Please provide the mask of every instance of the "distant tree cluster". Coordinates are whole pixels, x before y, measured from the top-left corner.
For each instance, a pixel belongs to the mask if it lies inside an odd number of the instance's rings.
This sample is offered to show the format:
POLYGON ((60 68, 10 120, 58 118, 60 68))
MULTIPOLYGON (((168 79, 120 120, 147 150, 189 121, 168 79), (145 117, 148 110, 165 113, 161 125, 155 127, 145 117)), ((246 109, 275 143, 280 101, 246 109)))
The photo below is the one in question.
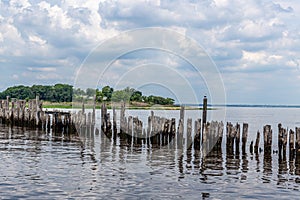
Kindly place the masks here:
POLYGON ((52 86, 46 85, 47 86, 39 85, 27 86, 21 85, 7 88, 6 90, 0 93, 0 99, 5 99, 7 95, 12 98, 21 99, 34 99, 37 95, 42 100, 53 102, 71 102, 74 97, 74 101, 81 101, 85 99, 93 99, 95 96, 97 102, 111 102, 109 101, 118 102, 124 101, 127 102, 142 102, 150 104, 170 105, 174 105, 174 99, 157 96, 149 95, 151 96, 144 96, 141 91, 135 90, 137 89, 127 87, 122 90, 114 90, 111 86, 106 86, 101 89, 97 89, 87 88, 85 91, 79 88, 73 90, 73 86, 66 84, 56 84, 52 86))
POLYGON ((12 98, 23 99, 23 100, 28 99, 33 99, 37 96, 39 96, 41 100, 49 101, 54 102, 71 102, 72 100, 73 90, 73 86, 66 84, 57 84, 52 86, 34 85, 30 87, 28 86, 21 85, 7 88, 6 90, 0 93, 0 99, 5 99, 7 95, 8 96, 12 98))
POLYGON ((143 96, 142 92, 137 90, 133 88, 126 87, 126 88, 122 90, 118 90, 114 91, 114 89, 109 86, 106 86, 101 89, 103 90, 96 90, 96 98, 98 102, 107 101, 119 102, 123 101, 128 102, 142 102, 150 104, 171 105, 175 104, 174 103, 174 99, 170 98, 164 98, 164 97, 149 95, 151 96, 143 96))

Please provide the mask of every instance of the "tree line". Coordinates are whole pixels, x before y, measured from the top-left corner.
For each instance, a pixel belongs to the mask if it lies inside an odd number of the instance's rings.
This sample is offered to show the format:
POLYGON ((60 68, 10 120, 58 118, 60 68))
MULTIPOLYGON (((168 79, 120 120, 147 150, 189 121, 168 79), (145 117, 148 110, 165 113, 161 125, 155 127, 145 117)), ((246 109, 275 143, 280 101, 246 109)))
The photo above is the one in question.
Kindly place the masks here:
POLYGON ((79 88, 73 89, 73 85, 63 84, 57 84, 53 85, 40 85, 26 86, 22 85, 10 87, 4 91, 0 93, 0 99, 6 99, 6 96, 10 96, 12 98, 27 100, 28 99, 33 99, 37 96, 39 96, 41 100, 53 102, 71 102, 72 100, 79 101, 96 98, 96 102, 111 102, 109 101, 118 102, 124 101, 129 102, 141 102, 151 104, 170 105, 174 105, 174 99, 170 98, 165 98, 160 96, 156 96, 152 95, 148 96, 143 95, 141 91, 128 87, 122 90, 115 90, 109 86, 105 86, 101 89, 88 88, 85 90, 79 88))
POLYGON ((40 85, 26 86, 22 85, 10 87, 8 88, 4 91, 0 93, 0 98, 2 99, 6 99, 6 96, 10 96, 11 98, 22 99, 22 100, 33 99, 37 96, 39 96, 41 100, 49 101, 54 102, 71 102, 72 100, 73 90, 73 86, 66 84, 56 84, 54 85, 40 85))
POLYGON ((77 101, 85 97, 92 98, 95 94, 96 98, 96 101, 99 102, 119 102, 123 101, 128 102, 141 102, 150 104, 169 105, 173 105, 175 102, 175 100, 169 97, 165 98, 160 96, 156 96, 152 95, 148 96, 143 95, 142 92, 137 90, 133 88, 127 87, 121 90, 115 90, 111 87, 109 86, 105 86, 101 89, 93 89, 89 88, 85 91, 81 89, 75 89, 74 92, 74 97, 75 97, 77 101))

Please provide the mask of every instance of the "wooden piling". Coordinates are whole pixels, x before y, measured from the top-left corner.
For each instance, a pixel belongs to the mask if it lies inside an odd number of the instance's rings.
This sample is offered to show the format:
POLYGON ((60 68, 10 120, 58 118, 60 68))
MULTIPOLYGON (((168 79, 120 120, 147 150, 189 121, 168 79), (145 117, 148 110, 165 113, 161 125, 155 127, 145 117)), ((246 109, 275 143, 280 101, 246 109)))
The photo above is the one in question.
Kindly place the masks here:
POLYGON ((210 140, 209 135, 210 123, 208 122, 204 124, 203 123, 202 143, 202 151, 204 155, 207 155, 209 152, 210 148, 209 144, 210 140))
POLYGON ((185 112, 185 108, 186 107, 182 106, 180 108, 180 120, 184 121, 185 112))
POLYGON ((240 125, 238 122, 236 125, 235 132, 236 130, 235 139, 235 151, 236 155, 239 155, 240 151, 240 125))
POLYGON ((279 150, 278 151, 280 157, 282 153, 283 143, 283 130, 282 125, 280 122, 278 125, 278 148, 279 150))
POLYGON ((208 97, 204 96, 203 101, 203 106, 202 110, 203 108, 202 113, 202 122, 204 125, 207 121, 207 98, 208 97))
POLYGON ((113 137, 116 138, 117 134, 117 121, 116 123, 117 119, 116 121, 117 117, 116 114, 117 116, 115 109, 115 107, 113 107, 113 137))
POLYGON ((251 141, 249 149, 251 155, 252 153, 253 155, 253 141, 251 141))
POLYGON ((282 139, 283 143, 282 142, 283 146, 282 150, 283 148, 283 157, 285 158, 286 157, 287 143, 287 138, 288 132, 287 134, 287 129, 283 129, 283 141, 282 139))
POLYGON ((174 138, 176 133, 176 120, 177 119, 173 118, 171 120, 171 130, 170 139, 169 140, 172 138, 174 138))
POLYGON ((194 126, 194 148, 198 150, 200 150, 201 138, 201 119, 197 119, 196 121, 195 119, 194 126))
POLYGON ((128 125, 126 126, 128 126, 127 130, 129 131, 126 133, 123 132, 124 134, 123 138, 124 137, 127 135, 128 135, 128 137, 130 140, 130 141, 127 142, 130 143, 130 142, 132 138, 133 134, 134 136, 133 129, 133 118, 134 117, 130 116, 128 118, 128 125))
POLYGON ((290 128, 289 135, 289 156, 290 160, 293 160, 295 155, 294 156, 295 150, 294 143, 295 139, 294 141, 294 136, 295 132, 291 129, 290 128))
POLYGON ((230 150, 231 144, 231 140, 230 135, 232 127, 232 124, 229 122, 227 122, 226 127, 226 152, 231 152, 231 148, 230 150))
POLYGON ((243 123, 242 139, 242 154, 245 155, 246 153, 246 146, 248 134, 248 125, 247 123, 243 123))
POLYGON ((96 117, 96 95, 94 95, 93 100, 93 104, 92 119, 92 124, 95 125, 96 117))
POLYGON ((272 146, 272 132, 271 125, 266 125, 263 127, 264 139, 264 150, 265 154, 271 154, 272 146))
POLYGON ((300 128, 298 127, 296 127, 295 131, 296 129, 296 139, 295 144, 296 152, 297 156, 300 155, 300 128))
POLYGON ((218 149, 221 149, 222 147, 221 148, 222 144, 223 134, 224 126, 223 122, 219 122, 221 123, 218 123, 218 136, 217 145, 218 149))
POLYGON ((287 137, 288 133, 286 129, 283 128, 281 123, 279 123, 278 126, 278 150, 279 148, 278 152, 280 159, 283 155, 284 159, 286 157, 287 141, 287 137))
POLYGON ((104 102, 101 106, 101 125, 102 131, 104 129, 105 125, 105 116, 107 112, 106 105, 104 102))
POLYGON ((183 120, 180 119, 179 121, 177 135, 177 142, 178 148, 182 148, 183 142, 183 130, 184 132, 183 125, 183 120))
POLYGON ((120 132, 126 133, 126 125, 127 125, 125 121, 125 102, 121 102, 120 118, 120 132))
POLYGON ((261 132, 257 131, 256 139, 254 147, 254 153, 257 154, 258 154, 259 147, 260 137, 260 133, 261 132))
POLYGON ((189 118, 187 120, 187 143, 190 144, 191 144, 192 140, 192 120, 193 119, 189 118))

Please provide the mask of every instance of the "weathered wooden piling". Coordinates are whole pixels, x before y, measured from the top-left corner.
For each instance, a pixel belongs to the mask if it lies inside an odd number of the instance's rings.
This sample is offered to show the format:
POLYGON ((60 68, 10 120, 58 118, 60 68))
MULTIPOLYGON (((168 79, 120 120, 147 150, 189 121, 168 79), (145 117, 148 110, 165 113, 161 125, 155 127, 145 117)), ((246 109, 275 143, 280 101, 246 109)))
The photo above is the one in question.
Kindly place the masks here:
POLYGON ((177 146, 180 148, 182 148, 183 144, 183 130, 184 132, 183 125, 183 120, 180 119, 179 122, 177 132, 177 146))
POLYGON ((258 154, 259 147, 260 137, 260 133, 261 132, 257 131, 256 139, 254 147, 254 153, 257 154, 258 154))
MULTIPOLYGON (((131 116, 129 116, 127 121, 126 127, 123 127, 123 130, 120 129, 120 131, 118 135, 123 142, 124 140, 124 143, 131 144, 133 135, 133 117, 131 116), (126 133, 125 131, 126 128, 126 133)), ((124 122, 125 124, 125 119, 124 122)))
POLYGON ((93 104, 92 119, 92 124, 95 125, 96 119, 96 95, 94 95, 93 100, 93 104))
POLYGON ((101 127, 103 131, 105 127, 105 116, 107 112, 107 109, 105 104, 104 102, 101 106, 101 127))
POLYGON ((289 135, 289 159, 291 160, 293 159, 295 155, 293 154, 295 154, 295 150, 294 143, 295 143, 294 136, 295 132, 291 129, 290 128, 289 135))
POLYGON ((105 116, 106 130, 106 132, 110 135, 112 135, 112 127, 110 119, 110 113, 107 113, 105 116))
POLYGON ((249 149, 251 155, 252 153, 253 155, 253 141, 251 141, 249 149))
POLYGON ((242 154, 245 155, 246 153, 246 146, 248 134, 248 125, 247 123, 243 123, 242 134, 242 154))
POLYGON ((266 125, 263 127, 264 139, 264 150, 265 154, 271 154, 272 148, 272 132, 271 125, 266 125))
POLYGON ((117 136, 117 115, 115 109, 115 107, 113 107, 113 137, 116 138, 117 136))
POLYGON ((233 129, 233 125, 229 122, 227 122, 226 127, 226 152, 231 152, 232 154, 233 150, 232 149, 233 141, 231 133, 233 132, 232 129, 233 129))
POLYGON ((219 122, 221 123, 218 123, 218 139, 216 144, 219 150, 220 148, 221 150, 223 135, 224 126, 223 122, 219 122))
POLYGON ((204 124, 203 123, 202 139, 202 150, 204 154, 204 155, 208 154, 210 149, 209 142, 209 133, 210 123, 208 122, 204 124))
POLYGON ((203 108, 202 113, 202 122, 204 125, 207 121, 207 98, 208 97, 204 96, 203 101, 203 106, 202 110, 203 108))
POLYGON ((175 137, 176 133, 176 122, 175 118, 172 118, 171 121, 171 134, 169 136, 169 140, 170 142, 172 138, 173 139, 175 137))
POLYGON ((200 150, 201 138, 201 119, 197 119, 196 121, 195 119, 194 126, 194 148, 198 150, 200 150))
POLYGON ((126 127, 127 125, 125 119, 125 102, 121 102, 120 115, 120 133, 126 133, 126 127))
POLYGON ((186 107, 182 106, 180 108, 180 118, 179 119, 184 121, 185 112, 185 108, 186 107))
POLYGON ((286 129, 282 128, 282 124, 280 122, 278 125, 278 150, 279 148, 278 152, 280 157, 283 156, 285 157, 286 155, 287 139, 287 134, 288 134, 286 129))
POLYGON ((235 130, 235 150, 236 154, 239 154, 240 152, 240 126, 237 122, 235 130))
POLYGON ((191 144, 192 140, 192 118, 188 118, 187 121, 187 140, 188 144, 191 144))
POLYGON ((296 153, 299 158, 300 154, 300 128, 298 127, 296 127, 295 131, 296 129, 296 134, 295 149, 296 153))

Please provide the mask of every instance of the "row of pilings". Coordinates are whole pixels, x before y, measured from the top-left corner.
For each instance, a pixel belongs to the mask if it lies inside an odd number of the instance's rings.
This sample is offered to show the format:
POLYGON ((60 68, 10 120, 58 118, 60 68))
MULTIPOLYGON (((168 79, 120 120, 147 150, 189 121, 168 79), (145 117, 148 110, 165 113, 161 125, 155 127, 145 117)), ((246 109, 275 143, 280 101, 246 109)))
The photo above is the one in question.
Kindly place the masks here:
POLYGON ((52 131, 52 133, 65 134, 76 134, 76 123, 74 117, 78 116, 78 114, 72 116, 70 112, 65 112, 53 110, 54 111, 43 110, 43 102, 39 100, 39 98, 37 95, 36 99, 32 99, 27 101, 23 100, 10 99, 8 96, 6 100, 0 100, 0 123, 9 126, 25 127, 31 129, 38 129, 43 131, 48 132, 52 131))
MULTIPOLYGON (((184 107, 181 107, 180 113, 180 117, 177 125, 174 117, 170 119, 154 115, 153 110, 148 117, 147 128, 137 116, 125 116, 125 105, 123 102, 120 109, 120 121, 119 131, 117 127, 117 116, 115 108, 112 109, 112 116, 107 110, 105 104, 102 105, 101 110, 101 129, 105 135, 114 140, 120 138, 121 144, 126 145, 132 144, 136 146, 146 144, 151 144, 151 146, 159 146, 172 145, 182 149, 185 143, 196 149, 201 149, 208 152, 213 149, 221 149, 224 136, 224 128, 226 129, 225 140, 227 154, 233 155, 246 154, 247 152, 247 142, 249 135, 248 130, 249 126, 248 123, 239 124, 239 123, 234 124, 227 122, 224 126, 223 122, 212 121, 203 123, 200 118, 194 121, 190 118, 184 121, 184 107)), ((291 160, 297 155, 300 156, 300 128, 295 127, 295 130, 282 128, 282 124, 278 124, 278 149, 272 149, 273 139, 273 131, 271 125, 267 125, 263 126, 263 134, 260 134, 260 131, 257 132, 255 141, 251 141, 248 150, 252 154, 257 154, 263 151, 267 155, 274 153, 278 154, 280 158, 284 157, 288 154, 291 160), (263 148, 260 147, 260 140, 262 136, 263 142, 263 148)))
MULTIPOLYGON (((222 122, 213 121, 206 122, 207 105, 203 107, 202 119, 193 120, 190 118, 185 119, 185 109, 182 105, 177 125, 175 118, 167 118, 155 115, 153 110, 148 117, 147 126, 136 116, 125 116, 125 103, 121 103, 120 116, 118 117, 115 108, 112 108, 112 115, 108 112, 105 102, 101 107, 101 131, 109 138, 115 141, 118 137, 123 145, 137 145, 150 144, 153 146, 159 146, 172 145, 182 149, 186 145, 195 149, 201 149, 208 152, 212 149, 221 149, 224 135, 224 128, 226 128, 226 143, 226 152, 229 154, 245 154, 248 135, 248 123, 234 124, 227 122, 225 126, 222 122)), ((50 132, 68 134, 75 134, 85 128, 90 127, 94 128, 96 123, 96 105, 94 100, 92 112, 85 112, 85 107, 82 103, 82 109, 74 113, 52 110, 54 111, 42 110, 43 103, 37 95, 36 99, 27 101, 12 99, 0 100, 0 123, 13 126, 36 128, 50 132)), ((273 153, 278 153, 280 157, 284 157, 288 154, 291 159, 300 154, 300 128, 296 127, 295 130, 283 128, 281 124, 278 124, 278 149, 272 149, 273 131, 271 125, 265 125, 263 128, 263 148, 259 148, 261 135, 259 130, 256 135, 256 140, 250 142, 249 150, 251 154, 256 154, 262 151, 267 155, 273 153)), ((204 106, 206 100, 208 99, 204 98, 204 106)))

